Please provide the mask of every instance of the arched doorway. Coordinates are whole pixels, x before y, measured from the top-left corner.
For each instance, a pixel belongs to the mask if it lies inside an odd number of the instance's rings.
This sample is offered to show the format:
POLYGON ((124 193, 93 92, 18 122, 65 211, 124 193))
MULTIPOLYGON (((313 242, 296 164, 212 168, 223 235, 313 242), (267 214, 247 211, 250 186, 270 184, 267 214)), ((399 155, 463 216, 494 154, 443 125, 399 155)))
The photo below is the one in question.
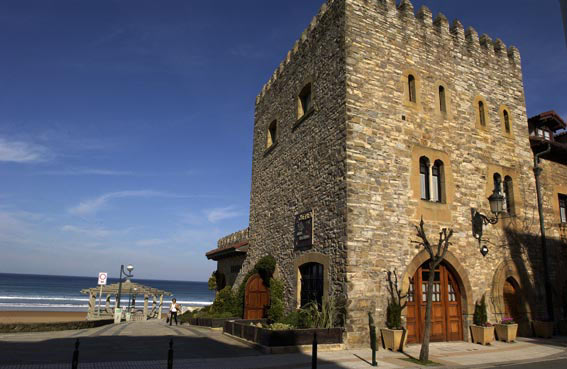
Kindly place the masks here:
POLYGON ((408 343, 416 343, 422 341, 425 322, 426 295, 429 273, 434 272, 434 279, 432 302, 431 342, 448 341, 463 341, 462 296, 456 275, 447 264, 443 263, 438 266, 435 271, 431 271, 429 267, 429 261, 419 267, 414 275, 410 280, 406 316, 408 343))
POLYGON ((268 305, 270 301, 268 288, 264 284, 262 279, 259 274, 254 274, 247 281, 245 292, 245 302, 244 319, 260 319, 264 318, 265 307, 268 305))

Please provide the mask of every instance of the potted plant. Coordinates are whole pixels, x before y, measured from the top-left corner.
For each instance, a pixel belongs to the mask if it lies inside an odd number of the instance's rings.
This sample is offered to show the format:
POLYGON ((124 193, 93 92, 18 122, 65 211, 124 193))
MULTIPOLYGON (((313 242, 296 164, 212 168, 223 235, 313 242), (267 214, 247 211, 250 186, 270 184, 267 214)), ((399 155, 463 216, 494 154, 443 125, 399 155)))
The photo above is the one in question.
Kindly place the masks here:
POLYGON ((478 343, 484 345, 490 344, 494 339, 494 326, 487 321, 487 316, 486 305, 484 296, 483 296, 480 303, 475 303, 475 309, 473 319, 473 324, 471 328, 473 343, 478 343))
POLYGON ((537 337, 546 338, 550 338, 554 335, 553 334, 554 325, 552 321, 543 320, 539 321, 534 319, 533 323, 534 335, 537 337))
POLYGON ((502 319, 501 323, 495 325, 495 330, 498 340, 508 342, 512 342, 516 340, 517 333, 518 329, 518 324, 511 318, 507 317, 502 319))
POLYGON ((397 272, 387 271, 388 290, 391 296, 388 302, 387 311, 386 328, 381 329, 382 339, 384 348, 393 351, 403 351, 406 339, 406 332, 403 327, 401 318, 403 309, 406 306, 407 302, 401 303, 401 299, 406 299, 407 295, 403 296, 398 288, 397 272), (395 280, 392 280, 392 275, 394 275, 395 280))

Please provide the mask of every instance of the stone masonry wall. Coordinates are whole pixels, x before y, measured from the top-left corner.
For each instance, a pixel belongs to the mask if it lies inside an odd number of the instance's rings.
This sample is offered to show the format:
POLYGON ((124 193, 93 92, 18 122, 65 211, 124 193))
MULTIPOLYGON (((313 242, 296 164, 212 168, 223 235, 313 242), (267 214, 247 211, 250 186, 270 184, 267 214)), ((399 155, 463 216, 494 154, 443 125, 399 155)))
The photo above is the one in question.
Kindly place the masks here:
MULTIPOLYGON (((385 281, 386 271, 395 269, 407 279, 408 266, 420 251, 411 241, 416 239, 414 226, 423 215, 431 241, 436 241, 441 227, 453 228, 455 232, 450 250, 463 283, 464 295, 469 294, 464 308, 466 321, 470 322, 474 302, 484 294, 488 297, 490 313, 497 313, 498 308, 489 303, 496 270, 507 262, 519 266, 523 287, 533 289, 530 302, 531 311, 535 314, 543 310, 537 301, 542 299, 540 289, 535 288, 535 272, 541 261, 539 253, 522 235, 532 235, 537 229, 534 177, 531 166, 533 161, 529 143, 520 56, 516 48, 508 48, 499 40, 493 41, 456 22, 450 27, 446 18, 441 14, 433 20, 431 12, 423 7, 416 15, 410 2, 405 0, 397 7, 394 0, 346 0, 347 139, 347 250, 348 312, 347 343, 351 346, 368 345, 367 312, 372 311, 380 325, 384 322, 387 300, 385 281), (490 253, 484 259, 471 232, 471 208, 477 208, 486 214, 490 213, 487 198, 492 190, 492 176, 495 171, 513 176, 517 218, 500 221, 499 225, 485 227, 485 238, 489 240, 490 253), (419 190, 419 155, 420 151, 445 158, 445 174, 448 196, 446 205, 421 200, 419 190), (407 76, 411 72, 417 79, 417 103, 407 103, 407 76), (479 127, 476 108, 479 97, 485 100, 487 120, 485 129, 479 127), (505 104, 511 116, 512 135, 505 134, 499 113, 505 104), (448 113, 440 114, 437 94, 440 83, 446 88, 448 113)), ((469 331, 465 325, 465 339, 469 331)))
POLYGON ((567 260, 567 227, 565 224, 561 225, 559 209, 558 194, 567 195, 567 166, 546 160, 542 160, 541 163, 543 170, 541 177, 542 194, 544 201, 544 215, 547 241, 549 249, 551 279, 554 290, 554 305, 558 307, 555 312, 556 316, 566 320, 567 316, 567 271, 565 267, 567 260))
POLYGON ((324 5, 256 99, 250 215, 250 246, 247 258, 236 282, 238 286, 246 274, 263 255, 272 254, 277 260, 277 274, 285 283, 286 305, 290 308, 295 308, 297 303, 297 269, 294 263, 301 257, 310 254, 329 261, 330 268, 327 272, 330 277, 327 293, 344 292, 346 254, 345 253, 346 205, 345 161, 345 69, 344 40, 341 36, 344 31, 344 2, 332 1, 324 5), (314 215, 314 245, 309 251, 294 251, 294 223, 296 214, 313 209, 314 215), (304 86, 311 81, 314 111, 301 121, 297 119, 297 97, 304 86), (267 150, 267 138, 268 126, 277 119, 277 139, 275 145, 267 150))

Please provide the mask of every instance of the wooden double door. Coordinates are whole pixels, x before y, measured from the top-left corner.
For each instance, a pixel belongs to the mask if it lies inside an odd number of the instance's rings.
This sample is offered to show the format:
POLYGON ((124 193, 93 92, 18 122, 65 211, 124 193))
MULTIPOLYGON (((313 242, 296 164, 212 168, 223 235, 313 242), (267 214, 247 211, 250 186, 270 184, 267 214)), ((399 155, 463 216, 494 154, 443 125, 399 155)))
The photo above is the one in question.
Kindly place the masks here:
MULTIPOLYGON (((442 264, 433 272, 435 273, 433 286, 432 305, 431 338, 431 342, 454 341, 459 341, 463 340, 463 329, 461 293, 456 278, 446 265, 442 264)), ((410 281, 410 286, 406 311, 406 318, 408 339, 408 343, 415 343, 422 342, 425 323, 426 295, 429 275, 432 271, 429 268, 429 264, 425 262, 417 271, 410 281)))

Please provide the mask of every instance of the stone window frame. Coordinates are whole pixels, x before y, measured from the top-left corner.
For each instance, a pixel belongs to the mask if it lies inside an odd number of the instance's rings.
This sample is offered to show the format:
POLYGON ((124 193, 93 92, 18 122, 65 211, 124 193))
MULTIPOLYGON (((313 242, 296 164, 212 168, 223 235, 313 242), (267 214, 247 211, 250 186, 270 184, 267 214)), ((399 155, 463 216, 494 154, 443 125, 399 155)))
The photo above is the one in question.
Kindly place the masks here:
POLYGON ((510 138, 514 138, 514 121, 512 116, 511 111, 508 106, 503 104, 504 105, 500 105, 499 110, 499 117, 501 124, 501 129, 503 133, 504 137, 510 138), (510 132, 507 132, 506 129, 505 119, 504 112, 507 112, 508 116, 510 132))
POLYGON ((301 278, 300 267, 305 264, 310 263, 318 263, 323 265, 323 301, 327 300, 329 295, 329 290, 330 282, 329 284, 330 269, 331 261, 329 256, 318 252, 310 252, 299 255, 294 261, 294 267, 296 279, 296 290, 295 296, 296 298, 295 305, 297 308, 301 308, 301 278))
POLYGON ((403 105, 418 111, 422 111, 421 103, 422 101, 422 97, 421 93, 422 89, 422 79, 421 74, 414 69, 410 68, 403 71, 400 83, 402 84, 403 98, 403 105), (409 83, 408 83, 410 74, 414 77, 415 85, 415 102, 411 101, 410 100, 409 83))
POLYGON ((561 209, 559 200, 560 196, 567 196, 567 185, 554 185, 553 192, 552 206, 554 217, 554 218, 559 226, 564 227, 567 223, 562 223, 560 213, 561 209))
POLYGON ((316 108, 316 96, 315 89, 316 85, 313 77, 309 77, 304 80, 294 97, 294 103, 296 111, 296 121, 294 124, 292 129, 295 130, 300 124, 311 116, 315 112, 316 108), (308 86, 310 87, 310 105, 306 111, 303 110, 302 105, 302 99, 301 95, 308 86))
POLYGON ((475 127, 481 130, 488 131, 490 126, 491 122, 489 111, 490 111, 489 106, 485 98, 479 95, 474 98, 473 105, 475 120, 475 127), (485 125, 481 124, 480 109, 480 103, 483 103, 484 119, 485 125))
POLYGON ((448 153, 438 150, 426 147, 415 145, 412 149, 412 159, 410 177, 411 199, 418 204, 415 208, 414 219, 418 220, 423 216, 424 220, 429 221, 433 221, 448 222, 452 220, 451 206, 453 202, 455 194, 455 190, 452 169, 452 162, 448 153), (421 191, 420 158, 425 157, 432 163, 439 161, 443 163, 442 187, 441 202, 435 202, 428 200, 421 199, 421 191))

